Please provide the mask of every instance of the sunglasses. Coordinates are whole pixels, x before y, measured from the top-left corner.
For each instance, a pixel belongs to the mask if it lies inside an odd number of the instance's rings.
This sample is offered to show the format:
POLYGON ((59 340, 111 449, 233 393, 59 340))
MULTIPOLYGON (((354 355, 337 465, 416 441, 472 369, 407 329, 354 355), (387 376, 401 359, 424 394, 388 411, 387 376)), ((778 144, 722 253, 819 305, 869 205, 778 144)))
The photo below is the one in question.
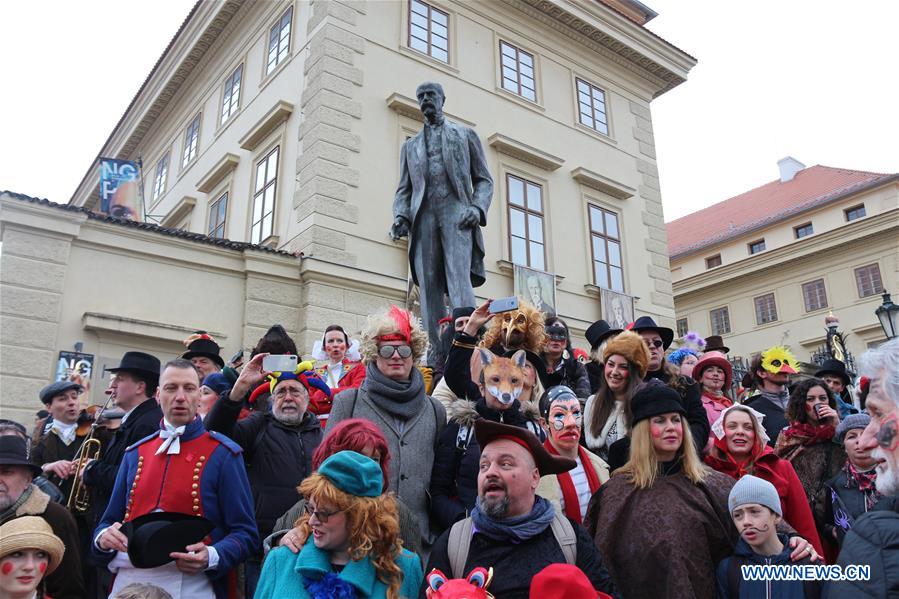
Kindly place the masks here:
POLYGON ((650 340, 646 339, 645 342, 648 347, 657 349, 663 347, 664 343, 663 341, 658 339, 652 340, 650 340))
POLYGON ((340 512, 342 510, 335 510, 330 512, 321 510, 314 510, 308 502, 305 505, 305 513, 310 517, 315 516, 317 520, 323 524, 327 523, 330 517, 340 512))
POLYGON ((404 359, 410 357, 412 354, 412 348, 408 345, 402 344, 404 345, 383 345, 378 348, 378 352, 379 356, 385 359, 392 358, 395 354, 399 354, 400 357, 404 359))

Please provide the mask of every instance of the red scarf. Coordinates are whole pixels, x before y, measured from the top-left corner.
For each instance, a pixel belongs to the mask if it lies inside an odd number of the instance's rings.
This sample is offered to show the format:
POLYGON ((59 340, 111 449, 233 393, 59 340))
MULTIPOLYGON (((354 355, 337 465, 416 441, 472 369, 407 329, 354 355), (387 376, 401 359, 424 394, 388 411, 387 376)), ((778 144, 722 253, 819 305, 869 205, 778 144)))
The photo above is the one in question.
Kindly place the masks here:
POLYGON ((720 439, 716 438, 713 444, 720 452, 724 457, 723 459, 713 455, 710 453, 706 458, 706 463, 715 469, 738 480, 747 474, 753 474, 756 461, 764 451, 767 445, 758 446, 761 445, 756 441, 756 446, 750 455, 744 461, 737 461, 729 452, 727 446, 726 439, 720 439))
MULTIPOLYGON (((578 523, 582 523, 580 505, 576 489, 569 472, 564 472, 557 475, 565 505, 565 511, 567 516, 578 523)), ((596 492, 601 483, 584 446, 578 445, 578 456, 586 475, 591 494, 596 492)), ((560 455, 548 438, 542 443, 551 455, 560 455)))
POLYGON ((799 455, 803 450, 807 446, 831 441, 835 433, 835 427, 831 425, 813 425, 809 423, 792 422, 782 432, 776 443, 775 452, 781 457, 791 461, 799 455))
POLYGON ((875 483, 876 479, 876 469, 872 469, 866 472, 858 471, 848 458, 843 467, 843 470, 847 477, 846 488, 851 489, 854 487, 865 494, 866 510, 870 510, 881 496, 881 495, 876 489, 875 483))

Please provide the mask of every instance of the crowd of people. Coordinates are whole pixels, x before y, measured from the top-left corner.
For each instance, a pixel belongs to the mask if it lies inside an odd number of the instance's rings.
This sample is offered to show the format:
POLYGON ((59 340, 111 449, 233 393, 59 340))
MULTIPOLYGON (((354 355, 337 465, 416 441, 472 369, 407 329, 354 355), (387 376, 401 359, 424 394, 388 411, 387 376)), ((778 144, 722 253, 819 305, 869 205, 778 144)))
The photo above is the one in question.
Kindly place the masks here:
POLYGON ((187 351, 164 362, 142 351, 128 351, 111 371, 107 409, 85 409, 81 383, 64 379, 47 385, 36 398, 44 407, 31 434, 18 422, 0 420, 0 596, 18 599, 147 598, 389 598, 488 596, 503 598, 892 596, 899 587, 899 338, 865 352, 856 384, 841 362, 831 359, 809 377, 786 347, 767 347, 752 359, 748 374, 737 382, 722 338, 682 337, 645 315, 618 329, 600 320, 585 331, 590 352, 576 352, 565 320, 524 302, 510 311, 492 314, 488 305, 458 309, 440 324, 440 347, 428 349, 428 336, 412 313, 396 307, 370 317, 357 341, 339 324, 329 325, 305 359, 283 327, 272 325, 244 360, 242 351, 226 363, 216 339, 201 331, 186 340, 187 351), (743 576, 742 565, 872 565, 869 580, 752 580, 743 576), (297 356, 293 370, 267 371, 268 356, 297 356))

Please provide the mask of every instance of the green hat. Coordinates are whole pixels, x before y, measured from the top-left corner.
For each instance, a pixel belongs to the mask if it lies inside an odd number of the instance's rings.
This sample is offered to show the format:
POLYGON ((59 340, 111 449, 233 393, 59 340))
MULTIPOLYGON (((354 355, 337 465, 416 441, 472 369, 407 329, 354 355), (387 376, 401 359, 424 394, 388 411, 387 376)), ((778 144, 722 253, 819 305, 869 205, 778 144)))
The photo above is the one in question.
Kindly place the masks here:
POLYGON ((336 453, 327 458, 319 467, 318 473, 325 477, 339 489, 351 495, 361 497, 377 497, 381 495, 383 488, 383 473, 379 464, 374 460, 354 451, 345 450, 336 453))

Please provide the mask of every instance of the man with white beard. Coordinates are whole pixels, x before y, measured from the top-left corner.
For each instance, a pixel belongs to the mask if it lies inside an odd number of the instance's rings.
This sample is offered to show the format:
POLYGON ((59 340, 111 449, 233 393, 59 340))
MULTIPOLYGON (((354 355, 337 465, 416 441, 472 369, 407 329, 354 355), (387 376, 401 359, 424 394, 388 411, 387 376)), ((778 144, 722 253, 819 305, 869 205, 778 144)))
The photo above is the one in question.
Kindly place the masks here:
POLYGON ((899 470, 899 337, 865 353, 860 360, 860 374, 871 379, 866 407, 872 419, 862 434, 859 447, 872 449, 872 456, 877 462, 876 489, 885 496, 868 512, 858 519, 845 538, 837 563, 845 569, 849 565, 871 565, 870 579, 866 581, 842 581, 831 584, 828 597, 858 596, 873 597, 895 597, 899 591, 899 470))

